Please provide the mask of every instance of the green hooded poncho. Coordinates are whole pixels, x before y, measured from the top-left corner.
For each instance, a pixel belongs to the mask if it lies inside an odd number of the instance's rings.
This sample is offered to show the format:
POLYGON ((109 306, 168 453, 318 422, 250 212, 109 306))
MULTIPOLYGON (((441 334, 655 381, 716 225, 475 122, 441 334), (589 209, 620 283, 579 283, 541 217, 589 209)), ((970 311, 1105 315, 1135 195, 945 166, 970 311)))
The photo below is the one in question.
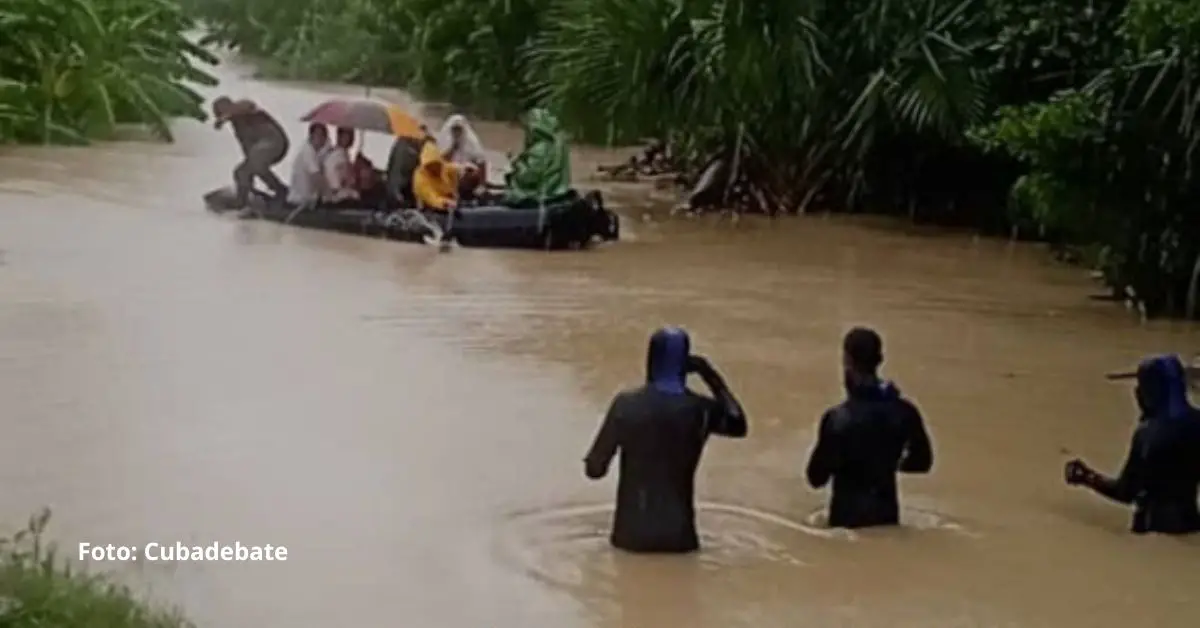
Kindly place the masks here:
POLYGON ((528 112, 526 119, 525 143, 522 152, 512 161, 504 201, 508 205, 520 205, 539 203, 565 195, 570 189, 570 170, 569 149, 556 116, 543 109, 534 109, 528 112))

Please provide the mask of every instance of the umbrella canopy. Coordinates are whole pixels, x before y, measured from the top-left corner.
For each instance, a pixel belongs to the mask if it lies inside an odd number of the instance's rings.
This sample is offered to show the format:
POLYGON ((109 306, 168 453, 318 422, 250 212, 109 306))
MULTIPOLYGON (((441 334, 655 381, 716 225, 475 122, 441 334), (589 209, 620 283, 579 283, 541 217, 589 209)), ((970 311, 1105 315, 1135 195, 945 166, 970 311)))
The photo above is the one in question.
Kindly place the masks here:
POLYGON ((321 104, 300 119, 305 122, 326 124, 337 127, 365 131, 373 131, 403 137, 418 139, 424 137, 425 133, 419 120, 399 107, 371 101, 334 99, 321 104))

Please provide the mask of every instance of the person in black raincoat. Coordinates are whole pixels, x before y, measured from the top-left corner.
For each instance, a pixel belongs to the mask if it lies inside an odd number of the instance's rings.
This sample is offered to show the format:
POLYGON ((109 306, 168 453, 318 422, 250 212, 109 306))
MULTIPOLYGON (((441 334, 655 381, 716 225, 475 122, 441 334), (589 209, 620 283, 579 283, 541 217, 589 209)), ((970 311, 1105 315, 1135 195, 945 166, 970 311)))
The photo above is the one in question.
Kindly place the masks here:
POLYGON ((605 477, 612 459, 620 450, 620 467, 616 509, 610 541, 617 548, 633 552, 684 553, 700 549, 695 523, 694 480, 702 451, 710 434, 741 438, 749 431, 744 411, 719 374, 703 356, 691 355, 689 335, 679 328, 666 328, 656 331, 649 340, 646 385, 619 393, 613 400, 585 460, 585 474, 594 481, 605 477), (712 398, 690 391, 685 384, 688 373, 698 374, 712 392, 712 398))
POLYGON ((821 418, 816 442, 805 472, 812 488, 822 488, 832 479, 833 484, 827 523, 832 527, 854 528, 899 524, 899 508, 896 476, 898 472, 927 473, 932 467, 933 451, 922 415, 914 404, 903 397, 893 383, 879 379, 878 369, 883 359, 881 338, 872 329, 855 328, 846 335, 843 344, 843 365, 846 400, 826 411, 821 418))
POLYGON ((1186 370, 1177 356, 1153 357, 1142 362, 1136 372, 1137 385, 1135 395, 1142 416, 1135 429, 1126 462, 1117 477, 1110 478, 1092 469, 1081 460, 1075 459, 1065 464, 1065 480, 1070 485, 1082 485, 1117 503, 1134 505, 1132 531, 1136 533, 1154 532, 1172 534, 1184 534, 1200 531, 1200 514, 1197 507, 1198 486, 1200 482, 1200 413, 1188 402, 1186 370))

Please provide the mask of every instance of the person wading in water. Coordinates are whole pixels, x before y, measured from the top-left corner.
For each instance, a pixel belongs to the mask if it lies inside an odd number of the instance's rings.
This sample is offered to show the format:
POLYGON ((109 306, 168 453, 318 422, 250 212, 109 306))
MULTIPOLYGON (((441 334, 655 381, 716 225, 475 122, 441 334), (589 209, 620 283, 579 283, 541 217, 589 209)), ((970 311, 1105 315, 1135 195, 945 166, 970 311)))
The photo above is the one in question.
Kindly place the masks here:
POLYGON ((1186 534, 1200 531, 1200 513, 1197 506, 1198 486, 1200 482, 1200 413, 1189 403, 1187 395, 1188 382, 1186 369, 1177 356, 1160 356, 1142 361, 1136 372, 1136 399, 1141 415, 1133 436, 1126 462, 1117 477, 1110 478, 1092 469, 1082 460, 1074 459, 1065 464, 1064 474, 1067 485, 1082 485, 1107 498, 1122 504, 1134 504, 1132 531, 1138 533, 1186 534))
POLYGON ((745 413, 719 374, 703 356, 690 355, 690 339, 684 330, 669 327, 656 331, 650 339, 647 356, 647 378, 646 385, 619 393, 613 400, 584 462, 587 477, 596 481, 606 475, 613 456, 620 450, 620 464, 616 510, 610 540, 614 547, 633 552, 684 553, 700 549, 695 523, 694 496, 695 475, 707 438, 712 434, 736 438, 746 437, 748 429, 745 413), (688 373, 697 373, 712 392, 712 398, 695 393, 685 386, 688 373))
POLYGON ((828 514, 828 525, 832 527, 855 528, 899 524, 899 510, 896 476, 898 472, 927 473, 933 465, 933 451, 921 414, 913 403, 903 398, 893 383, 879 379, 878 370, 883 361, 882 340, 875 331, 864 328, 854 328, 846 335, 843 342, 843 374, 847 400, 826 411, 820 420, 817 439, 807 467, 807 480, 813 488, 820 489, 832 479, 833 485, 828 514))
POLYGON ((240 209, 246 206, 256 178, 261 179, 281 201, 287 196, 288 189, 272 171, 272 167, 283 160, 290 148, 287 136, 280 124, 269 114, 249 100, 234 101, 225 95, 213 101, 212 108, 215 119, 214 127, 219 130, 228 122, 232 125, 235 136, 243 151, 244 159, 233 171, 236 188, 236 206, 240 209))

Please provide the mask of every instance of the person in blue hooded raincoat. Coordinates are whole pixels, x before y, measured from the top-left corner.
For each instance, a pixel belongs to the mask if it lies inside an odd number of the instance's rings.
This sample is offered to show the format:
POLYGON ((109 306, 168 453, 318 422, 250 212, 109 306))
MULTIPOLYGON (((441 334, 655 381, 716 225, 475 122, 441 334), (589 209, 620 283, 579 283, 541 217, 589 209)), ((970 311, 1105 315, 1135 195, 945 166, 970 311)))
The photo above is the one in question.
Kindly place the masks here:
POLYGON ((1200 413, 1189 402, 1187 394, 1188 381, 1185 368, 1177 356, 1153 357, 1142 362, 1137 369, 1135 398, 1141 413, 1124 466, 1115 478, 1106 476, 1094 470, 1081 460, 1075 459, 1065 464, 1065 480, 1070 485, 1082 485, 1113 501, 1134 506, 1132 531, 1136 533, 1154 532, 1172 534, 1184 534, 1200 531, 1200 513, 1197 506, 1198 487, 1200 483, 1200 413))
POLYGON ((721 377, 705 358, 691 354, 689 336, 679 328, 664 328, 655 332, 648 345, 645 385, 621 392, 614 398, 584 462, 587 477, 596 481, 606 475, 612 458, 620 451, 620 464, 616 506, 610 540, 614 547, 633 552, 684 553, 700 549, 695 523, 694 478, 707 438, 713 434, 737 438, 745 437, 748 430, 746 414, 721 377), (700 376, 712 393, 712 398, 689 390, 685 381, 689 372, 700 376))
POLYGON ((899 506, 896 473, 928 473, 933 465, 933 449, 921 414, 915 404, 901 396, 895 385, 879 378, 878 369, 883 360, 882 340, 875 331, 865 328, 853 328, 845 337, 843 343, 843 380, 847 397, 845 401, 827 410, 820 419, 817 438, 807 466, 806 475, 811 487, 821 489, 832 480, 832 492, 828 512, 828 526, 850 528, 899 524, 899 506))

